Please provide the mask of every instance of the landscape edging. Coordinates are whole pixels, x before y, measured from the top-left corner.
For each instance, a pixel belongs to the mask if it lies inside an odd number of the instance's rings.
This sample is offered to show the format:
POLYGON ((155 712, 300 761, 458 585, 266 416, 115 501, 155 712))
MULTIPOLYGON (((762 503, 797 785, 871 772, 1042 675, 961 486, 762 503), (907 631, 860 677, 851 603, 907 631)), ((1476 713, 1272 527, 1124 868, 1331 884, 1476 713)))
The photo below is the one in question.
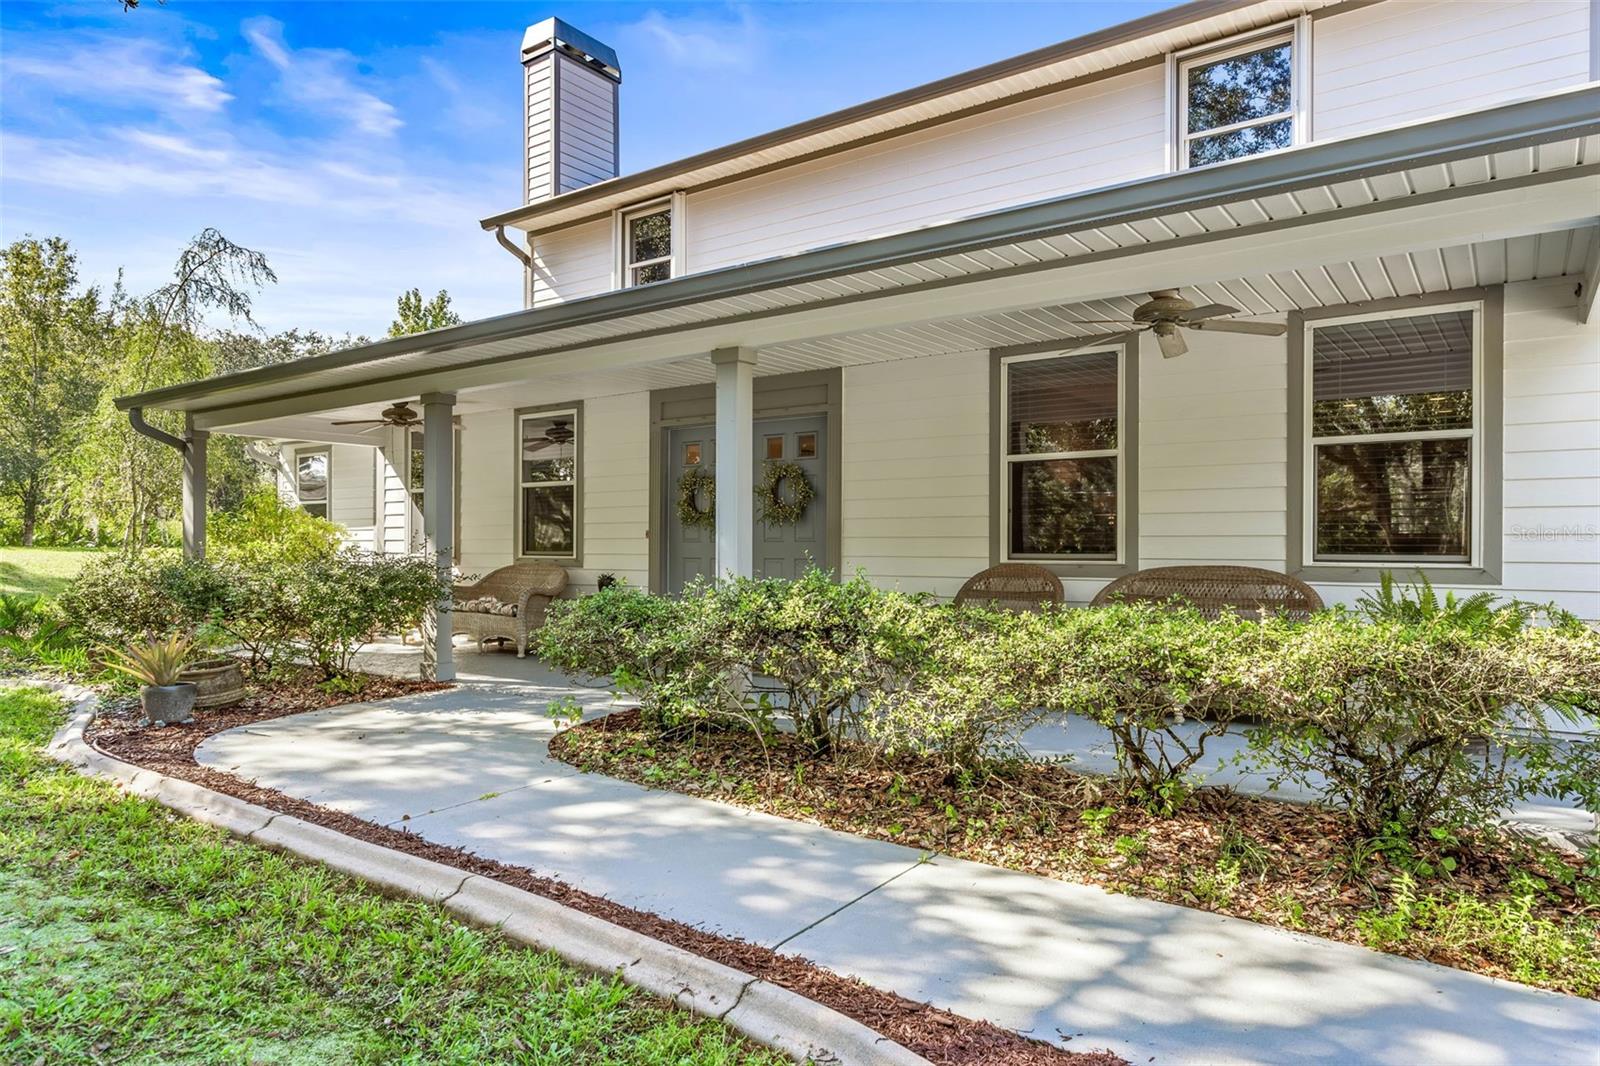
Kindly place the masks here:
POLYGON ((83 737, 96 711, 97 697, 90 689, 42 680, 34 681, 74 702, 67 720, 46 749, 51 757, 87 775, 108 778, 130 794, 150 799, 193 819, 217 827, 248 842, 315 861, 366 882, 387 893, 436 902, 464 922, 497 930, 513 941, 556 954, 580 969, 613 976, 695 1013, 719 1021, 753 1041, 800 1060, 844 1066, 931 1066, 929 1061, 850 1018, 790 990, 540 896, 488 878, 365 841, 116 759, 93 748, 83 737))

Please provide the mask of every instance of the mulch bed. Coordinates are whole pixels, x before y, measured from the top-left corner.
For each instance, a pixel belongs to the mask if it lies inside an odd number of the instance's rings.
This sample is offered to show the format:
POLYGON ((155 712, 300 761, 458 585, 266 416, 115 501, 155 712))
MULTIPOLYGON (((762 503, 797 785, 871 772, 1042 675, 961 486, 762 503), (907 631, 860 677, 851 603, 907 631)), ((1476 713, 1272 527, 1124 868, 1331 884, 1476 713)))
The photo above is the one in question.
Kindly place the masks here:
MULTIPOLYGON (((715 934, 596 896, 524 868, 481 857, 469 851, 432 843, 413 833, 383 826, 251 783, 195 762, 194 751, 209 736, 239 726, 349 702, 349 697, 325 693, 306 677, 253 687, 245 701, 230 708, 198 712, 194 723, 155 729, 142 725, 136 706, 111 700, 86 735, 90 743, 106 754, 354 837, 490 878, 539 895, 786 988, 844 1014, 940 1066, 1126 1066, 1125 1060, 1107 1051, 1071 1052, 999 1027, 916 1002, 833 973, 797 955, 781 955, 768 948, 715 934)), ((385 699, 451 687, 446 685, 367 676, 360 694, 362 700, 385 699)))
MULTIPOLYGON (((832 759, 818 759, 787 733, 760 740, 747 731, 706 729, 667 735, 646 725, 637 710, 611 714, 565 731, 550 745, 553 754, 578 768, 968 860, 1221 913, 1352 943, 1363 943, 1357 916, 1389 906, 1400 867, 1367 848, 1359 865, 1360 842, 1341 818, 1328 809, 1212 788, 1201 788, 1175 816, 1161 817, 1122 802, 1106 779, 1045 761, 1005 764, 985 779, 961 779, 928 759, 880 757, 850 750, 832 759)), ((1581 880, 1581 862, 1492 834, 1465 837, 1448 846, 1455 870, 1420 884, 1419 891, 1462 891, 1484 900, 1509 899, 1515 872, 1565 862, 1581 880)), ((1505 960, 1467 943, 1419 934, 1391 950, 1428 961, 1516 980, 1505 960)), ((1591 922, 1595 912, 1566 884, 1552 877, 1533 918, 1591 922)))

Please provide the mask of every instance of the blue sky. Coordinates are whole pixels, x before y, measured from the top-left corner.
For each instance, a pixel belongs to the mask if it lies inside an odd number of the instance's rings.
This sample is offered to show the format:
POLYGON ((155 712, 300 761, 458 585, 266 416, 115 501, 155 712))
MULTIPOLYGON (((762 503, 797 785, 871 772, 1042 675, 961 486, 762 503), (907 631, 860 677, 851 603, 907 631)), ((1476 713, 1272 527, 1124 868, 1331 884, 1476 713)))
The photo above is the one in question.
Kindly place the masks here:
POLYGON ((0 7, 0 240, 55 233, 72 241, 85 280, 109 285, 120 267, 134 292, 161 284, 183 242, 207 225, 267 254, 281 281, 259 296, 257 319, 266 327, 381 334, 401 289, 448 289, 465 318, 517 310, 521 284, 515 262, 475 225, 478 218, 519 204, 520 38, 524 26, 554 14, 616 48, 621 58, 623 171, 636 170, 1145 14, 1165 3, 771 3, 767 4, 379 2, 147 2, 127 15, 111 0, 72 4, 7 1, 0 7))

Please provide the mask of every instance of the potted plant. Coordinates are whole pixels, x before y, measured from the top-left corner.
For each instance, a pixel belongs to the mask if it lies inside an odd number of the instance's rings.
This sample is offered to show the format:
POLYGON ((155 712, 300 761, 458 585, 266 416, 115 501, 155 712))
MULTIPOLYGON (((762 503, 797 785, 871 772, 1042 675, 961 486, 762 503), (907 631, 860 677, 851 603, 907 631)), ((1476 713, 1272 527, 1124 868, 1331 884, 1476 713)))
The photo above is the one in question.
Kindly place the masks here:
POLYGON ((192 722, 192 712, 197 696, 197 685, 179 679, 193 647, 192 639, 188 635, 176 634, 165 639, 155 638, 131 645, 125 650, 110 648, 104 649, 107 666, 141 683, 141 706, 149 725, 192 722))

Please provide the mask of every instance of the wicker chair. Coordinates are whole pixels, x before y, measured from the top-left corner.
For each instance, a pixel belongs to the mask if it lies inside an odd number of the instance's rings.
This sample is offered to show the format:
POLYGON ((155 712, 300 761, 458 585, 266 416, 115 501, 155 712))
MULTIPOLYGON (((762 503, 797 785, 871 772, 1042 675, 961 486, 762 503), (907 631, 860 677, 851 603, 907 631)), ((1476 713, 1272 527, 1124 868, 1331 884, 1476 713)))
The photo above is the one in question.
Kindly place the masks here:
POLYGON ((568 572, 557 564, 540 560, 527 560, 497 569, 475 583, 454 585, 452 617, 455 631, 476 639, 480 651, 487 640, 514 641, 518 659, 526 656, 530 633, 544 625, 547 605, 567 588, 568 572))
POLYGON ((1043 606, 1064 603, 1064 589, 1058 577, 1043 566, 1021 563, 1006 563, 990 567, 967 580, 955 597, 955 605, 972 605, 1015 611, 1035 610, 1043 606))
POLYGON ((1117 601, 1162 603, 1178 597, 1208 617, 1215 617, 1227 611, 1258 620, 1265 612, 1302 620, 1325 606, 1317 592, 1300 580, 1281 573, 1255 567, 1212 565, 1154 567, 1122 577, 1105 586, 1092 600, 1091 606, 1101 606, 1117 601))

